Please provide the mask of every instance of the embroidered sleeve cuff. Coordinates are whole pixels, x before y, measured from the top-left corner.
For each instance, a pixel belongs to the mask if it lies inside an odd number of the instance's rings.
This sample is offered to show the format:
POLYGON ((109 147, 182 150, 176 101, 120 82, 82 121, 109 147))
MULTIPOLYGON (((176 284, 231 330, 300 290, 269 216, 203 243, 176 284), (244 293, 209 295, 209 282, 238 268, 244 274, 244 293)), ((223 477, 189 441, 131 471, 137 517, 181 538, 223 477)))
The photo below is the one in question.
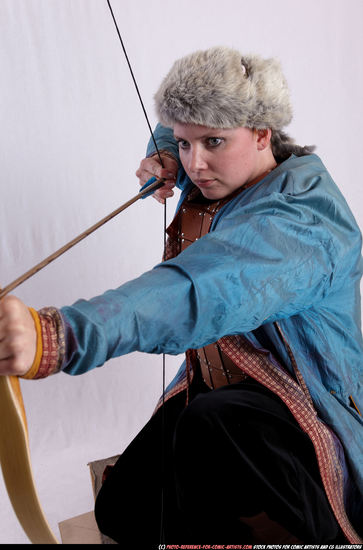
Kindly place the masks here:
POLYGON ((37 333, 37 347, 35 359, 30 369, 22 378, 29 379, 36 379, 46 377, 59 371, 62 364, 65 352, 65 334, 62 320, 59 312, 56 308, 50 307, 46 307, 37 312, 31 308, 30 309, 35 325, 37 333))
POLYGON ((42 343, 42 332, 41 327, 40 318, 37 312, 33 308, 29 308, 29 312, 31 313, 34 323, 36 329, 37 337, 37 345, 35 357, 32 365, 30 369, 21 377, 26 379, 30 379, 34 378, 39 368, 42 355, 43 348, 42 343))

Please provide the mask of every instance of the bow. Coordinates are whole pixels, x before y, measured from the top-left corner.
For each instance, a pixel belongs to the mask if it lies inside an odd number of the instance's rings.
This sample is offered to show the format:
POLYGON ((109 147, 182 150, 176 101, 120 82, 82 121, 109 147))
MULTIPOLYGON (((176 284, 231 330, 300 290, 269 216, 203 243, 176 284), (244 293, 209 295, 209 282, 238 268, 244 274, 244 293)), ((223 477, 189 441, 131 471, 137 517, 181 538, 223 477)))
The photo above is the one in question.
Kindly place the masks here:
MULTIPOLYGON (((0 460, 7 491, 16 515, 26 534, 33 543, 54 543, 58 542, 51 530, 42 510, 36 489, 31 466, 26 416, 18 376, 0 376, 0 418, 6 419, 6 422, 0 422, 0 460)), ((0 299, 31 277, 113 218, 139 199, 144 198, 163 185, 164 180, 155 180, 147 183, 139 193, 76 237, 19 277, 0 291, 0 299)))
POLYGON ((2 420, 0 424, 0 458, 3 475, 9 497, 13 508, 20 523, 31 542, 42 544, 53 544, 58 542, 47 521, 41 506, 37 493, 31 465, 26 417, 18 376, 0 376, 0 413, 2 420))
MULTIPOLYGON (((18 377, 14 376, 0 376, 0 415, 5 421, 0 422, 0 462, 7 491, 14 511, 20 523, 31 542, 37 544, 57 544, 58 542, 47 521, 41 506, 37 493, 31 464, 27 424, 25 410, 18 377)), ((144 198, 163 185, 164 179, 150 181, 143 187, 139 193, 88 229, 9 284, 0 291, 0 299, 6 295, 64 253, 77 244, 139 199, 144 198)), ((157 147, 127 55, 109 0, 107 2, 140 100, 157 151, 157 147)), ((165 387, 165 358, 163 358, 163 383, 165 387)))

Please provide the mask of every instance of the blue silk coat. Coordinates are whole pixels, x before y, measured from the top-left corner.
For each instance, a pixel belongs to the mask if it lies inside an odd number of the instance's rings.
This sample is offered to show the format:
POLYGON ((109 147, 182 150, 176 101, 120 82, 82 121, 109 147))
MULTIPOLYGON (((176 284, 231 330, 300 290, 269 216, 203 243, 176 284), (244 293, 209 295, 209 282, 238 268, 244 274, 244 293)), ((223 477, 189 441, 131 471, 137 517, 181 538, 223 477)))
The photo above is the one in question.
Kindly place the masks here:
MULTIPOLYGON (((104 364, 108 359, 135 351, 157 354, 178 354, 216 341, 224 335, 243 334, 255 347, 271 350, 288 371, 293 372, 292 364, 272 322, 278 321, 288 341, 320 417, 335 433, 343 444, 349 476, 353 483, 354 502, 349 505, 356 520, 363 515, 363 354, 359 284, 362 272, 361 234, 347 203, 317 155, 297 157, 293 155, 254 186, 248 188, 224 206, 215 217, 210 232, 173 259, 159 264, 139 277, 88 301, 80 300, 70 307, 60 309, 66 327, 67 349, 63 370, 71 375, 78 375, 104 364)), ((178 154, 171 130, 157 126, 156 137, 159 147, 178 154)), ((193 185, 180 165, 177 185, 182 191, 181 201, 193 185)), ((169 390, 185 375, 183 364, 169 390)))

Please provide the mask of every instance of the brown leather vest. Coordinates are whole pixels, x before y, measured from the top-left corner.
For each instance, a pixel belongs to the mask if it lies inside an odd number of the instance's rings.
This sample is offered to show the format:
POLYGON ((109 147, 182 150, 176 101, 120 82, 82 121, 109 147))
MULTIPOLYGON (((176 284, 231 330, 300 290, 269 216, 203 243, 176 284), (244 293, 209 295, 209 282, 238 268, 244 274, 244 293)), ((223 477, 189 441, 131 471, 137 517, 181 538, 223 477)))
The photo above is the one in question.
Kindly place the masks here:
MULTIPOLYGON (((241 190, 226 198, 216 201, 212 201, 205 199, 198 189, 194 189, 185 199, 173 221, 167 229, 168 238, 165 255, 165 260, 172 258, 181 252, 191 244, 209 232, 214 217, 221 207, 238 194, 241 190)), ((214 343, 195 350, 204 381, 212 390, 222 386, 241 381, 247 378, 243 371, 230 360, 222 351, 219 346, 218 341, 214 343)))

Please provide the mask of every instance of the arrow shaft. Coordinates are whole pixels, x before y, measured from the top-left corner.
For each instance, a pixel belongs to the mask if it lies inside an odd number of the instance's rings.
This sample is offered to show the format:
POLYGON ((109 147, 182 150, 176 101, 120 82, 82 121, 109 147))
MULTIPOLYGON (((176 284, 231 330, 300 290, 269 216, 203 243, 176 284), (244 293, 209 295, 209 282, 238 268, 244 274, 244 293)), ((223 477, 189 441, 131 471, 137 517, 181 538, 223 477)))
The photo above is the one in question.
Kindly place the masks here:
POLYGON ((145 195, 157 189, 163 185, 164 180, 160 179, 150 185, 116 209, 86 230, 53 253, 37 264, 22 275, 6 286, 0 291, 0 299, 2 298, 17 287, 56 259, 109 221, 145 195))

